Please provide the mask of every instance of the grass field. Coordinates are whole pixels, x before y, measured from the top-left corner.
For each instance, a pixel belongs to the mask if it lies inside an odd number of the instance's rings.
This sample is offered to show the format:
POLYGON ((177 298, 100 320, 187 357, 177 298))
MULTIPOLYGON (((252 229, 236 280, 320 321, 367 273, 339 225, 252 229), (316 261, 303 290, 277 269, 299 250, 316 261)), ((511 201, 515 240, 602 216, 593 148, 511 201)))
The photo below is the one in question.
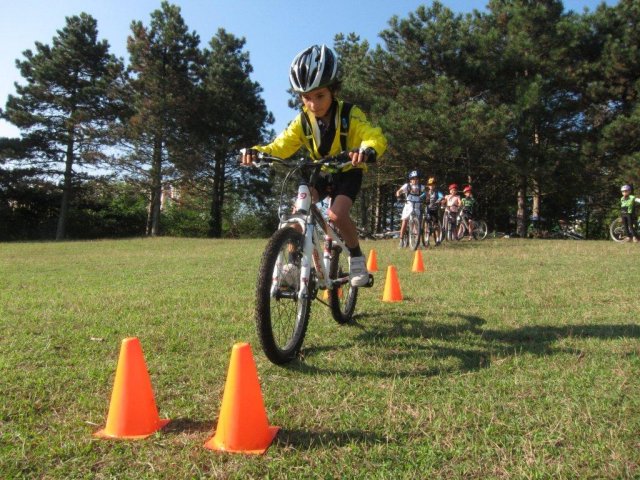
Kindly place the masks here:
POLYGON ((638 294, 640 246, 602 242, 497 239, 451 245, 423 252, 426 274, 410 273, 414 253, 397 249, 395 241, 367 242, 362 250, 376 249, 380 268, 374 288, 362 291, 354 324, 336 325, 325 307, 315 302, 301 360, 283 368, 270 364, 260 350, 253 322, 253 299, 257 267, 265 240, 229 241, 162 238, 116 241, 0 244, 0 478, 274 478, 600 478, 640 478, 640 302, 638 294), (283 428, 265 456, 252 457, 212 452, 202 447, 215 430, 232 345, 240 340, 252 343, 270 424, 283 428), (91 435, 105 424, 121 339, 136 335, 141 341, 161 417, 173 420, 164 430, 143 441, 105 441, 91 435), (397 267, 404 299, 402 303, 381 303, 385 269, 390 263, 397 267))

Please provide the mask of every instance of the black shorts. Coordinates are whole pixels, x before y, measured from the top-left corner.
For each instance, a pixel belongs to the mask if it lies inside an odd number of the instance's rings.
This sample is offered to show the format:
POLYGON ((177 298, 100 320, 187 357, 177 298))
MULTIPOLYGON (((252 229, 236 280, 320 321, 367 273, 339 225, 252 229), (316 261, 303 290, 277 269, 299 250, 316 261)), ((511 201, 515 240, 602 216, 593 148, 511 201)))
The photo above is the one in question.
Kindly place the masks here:
POLYGON ((339 195, 344 195, 348 197, 354 202, 361 188, 363 177, 363 170, 359 168, 354 169, 321 177, 317 180, 315 187, 321 200, 328 196, 333 200, 339 195))

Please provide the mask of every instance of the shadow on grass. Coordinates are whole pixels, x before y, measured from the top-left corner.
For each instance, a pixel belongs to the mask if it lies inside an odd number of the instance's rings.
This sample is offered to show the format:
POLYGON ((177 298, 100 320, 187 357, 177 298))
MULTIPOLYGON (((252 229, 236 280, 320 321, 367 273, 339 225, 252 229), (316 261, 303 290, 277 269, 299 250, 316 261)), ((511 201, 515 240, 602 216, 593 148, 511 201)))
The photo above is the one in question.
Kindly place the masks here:
POLYGON ((177 418, 172 420, 163 428, 163 432, 177 434, 199 434, 205 432, 211 432, 211 434, 215 433, 215 429, 217 422, 217 418, 215 421, 209 420, 195 420, 187 418, 177 418))
POLYGON ((276 438, 276 444, 280 447, 290 447, 298 449, 324 449, 330 446, 343 446, 351 444, 358 444, 371 445, 375 444, 386 443, 387 439, 372 432, 368 432, 360 430, 349 430, 341 432, 326 430, 315 431, 293 430, 282 429, 276 438))
POLYGON ((454 312, 447 315, 451 319, 460 321, 452 323, 430 322, 426 311, 414 311, 395 318, 385 314, 362 314, 351 326, 359 330, 353 342, 336 346, 307 346, 301 359, 288 365, 287 368, 308 374, 341 374, 354 377, 424 377, 456 372, 463 373, 490 367, 492 358, 502 358, 524 353, 541 356, 567 353, 566 349, 558 348, 555 344, 564 339, 584 339, 593 338, 603 340, 623 338, 640 338, 640 325, 629 324, 575 325, 558 326, 546 325, 531 325, 513 329, 499 330, 482 328, 487 323, 483 318, 454 312), (371 349, 371 357, 376 360, 383 360, 389 364, 389 369, 372 368, 367 362, 355 368, 327 368, 314 365, 307 361, 325 352, 347 350, 355 347, 371 349), (367 324, 366 320, 375 320, 375 325, 367 324), (434 340, 425 343, 425 339, 434 340))

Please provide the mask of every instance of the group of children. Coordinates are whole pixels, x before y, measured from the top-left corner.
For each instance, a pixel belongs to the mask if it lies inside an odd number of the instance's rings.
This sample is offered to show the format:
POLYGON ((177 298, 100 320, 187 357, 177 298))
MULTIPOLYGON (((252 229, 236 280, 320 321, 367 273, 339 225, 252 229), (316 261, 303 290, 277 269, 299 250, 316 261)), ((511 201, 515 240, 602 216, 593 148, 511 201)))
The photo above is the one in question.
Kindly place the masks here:
POLYGON ((400 244, 403 245, 402 240, 406 231, 408 219, 414 209, 419 215, 423 204, 426 204, 425 215, 425 221, 430 222, 439 227, 440 222, 439 213, 442 206, 445 210, 445 214, 450 214, 453 222, 453 233, 457 236, 457 219, 459 214, 468 219, 469 231, 469 239, 473 239, 473 215, 476 204, 471 185, 464 186, 463 197, 458 196, 458 184, 452 184, 448 186, 449 194, 445 196, 439 191, 434 177, 429 178, 425 187, 421 182, 421 176, 419 170, 412 170, 408 176, 408 182, 402 185, 396 192, 396 198, 405 197, 406 202, 401 215, 400 244))

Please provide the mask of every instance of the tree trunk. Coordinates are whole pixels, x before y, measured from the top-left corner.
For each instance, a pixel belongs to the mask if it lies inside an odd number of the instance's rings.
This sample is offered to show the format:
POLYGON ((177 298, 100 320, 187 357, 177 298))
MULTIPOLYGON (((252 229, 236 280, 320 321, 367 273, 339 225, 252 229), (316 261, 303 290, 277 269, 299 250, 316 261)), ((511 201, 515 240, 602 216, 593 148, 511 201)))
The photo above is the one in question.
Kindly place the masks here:
POLYGON ((526 237, 527 229, 527 210, 526 205, 527 183, 527 176, 523 174, 520 176, 518 189, 517 194, 517 229, 516 231, 519 237, 524 238, 526 237))
POLYGON ((360 196, 360 223, 359 221, 360 226, 365 233, 369 230, 369 211, 368 207, 369 203, 369 198, 371 194, 370 189, 365 189, 367 190, 363 190, 360 196))
POLYGON ((211 208, 210 212, 211 216, 210 222, 209 237, 214 238, 220 238, 222 235, 222 214, 224 199, 226 152, 218 151, 215 152, 215 159, 212 198, 211 208))
POLYGON ((67 146, 65 168, 63 183, 63 192, 57 226, 56 236, 56 240, 64 240, 66 233, 66 226, 71 195, 72 188, 74 155, 73 154, 74 143, 72 130, 67 146))
POLYGON ((541 198, 539 184, 534 178, 533 182, 532 199, 532 217, 536 219, 540 219, 540 210, 541 198))
POLYGON ((151 195, 148 222, 147 223, 147 235, 156 236, 160 233, 160 212, 161 206, 162 184, 162 137, 159 135, 155 138, 153 151, 152 166, 150 174, 151 176, 151 195))

